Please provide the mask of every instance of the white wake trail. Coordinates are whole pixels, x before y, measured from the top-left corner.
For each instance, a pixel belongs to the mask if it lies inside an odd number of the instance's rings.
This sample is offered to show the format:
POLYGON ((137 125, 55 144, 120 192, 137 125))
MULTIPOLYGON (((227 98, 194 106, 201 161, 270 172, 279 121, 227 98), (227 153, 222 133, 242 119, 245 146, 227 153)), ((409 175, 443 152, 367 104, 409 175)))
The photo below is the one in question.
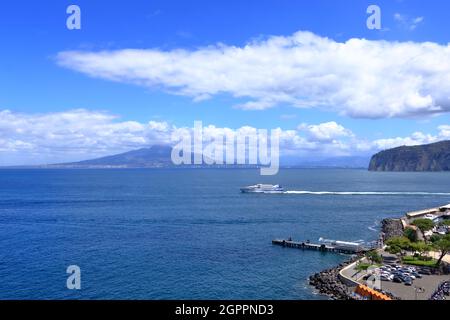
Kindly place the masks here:
POLYGON ((390 195, 425 196, 431 195, 438 196, 450 196, 450 193, 438 192, 389 192, 367 191, 358 192, 348 191, 343 192, 333 191, 310 191, 302 190, 300 191, 287 191, 283 192, 286 194, 309 195, 390 195))

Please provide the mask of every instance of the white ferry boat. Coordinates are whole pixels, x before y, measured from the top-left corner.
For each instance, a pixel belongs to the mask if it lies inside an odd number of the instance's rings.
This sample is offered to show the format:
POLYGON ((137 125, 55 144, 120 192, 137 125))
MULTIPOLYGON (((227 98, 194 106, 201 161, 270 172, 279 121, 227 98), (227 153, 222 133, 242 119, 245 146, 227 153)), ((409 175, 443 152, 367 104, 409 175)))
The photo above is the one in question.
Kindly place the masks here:
POLYGON ((258 185, 247 186, 240 189, 242 193, 282 193, 285 191, 283 187, 279 185, 263 184, 256 184, 258 185))

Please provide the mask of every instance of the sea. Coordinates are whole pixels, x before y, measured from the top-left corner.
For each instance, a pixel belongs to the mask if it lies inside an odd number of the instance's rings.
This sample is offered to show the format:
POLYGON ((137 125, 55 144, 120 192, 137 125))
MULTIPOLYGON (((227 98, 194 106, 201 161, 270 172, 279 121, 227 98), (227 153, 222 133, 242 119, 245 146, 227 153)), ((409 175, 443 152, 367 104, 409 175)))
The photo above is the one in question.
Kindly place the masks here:
POLYGON ((272 239, 291 237, 295 240, 317 242, 320 237, 337 240, 370 242, 378 238, 381 219, 391 217, 398 217, 409 211, 450 204, 450 173, 399 173, 346 169, 283 169, 275 176, 260 176, 258 169, 3 169, 0 173, 0 299, 295 299, 326 299, 307 285, 309 276, 324 269, 332 267, 349 258, 345 255, 285 248, 272 245, 272 239), (281 184, 288 192, 284 194, 241 194, 239 188, 257 183, 281 184), (67 267, 73 265, 80 267, 80 290, 67 289, 67 267))

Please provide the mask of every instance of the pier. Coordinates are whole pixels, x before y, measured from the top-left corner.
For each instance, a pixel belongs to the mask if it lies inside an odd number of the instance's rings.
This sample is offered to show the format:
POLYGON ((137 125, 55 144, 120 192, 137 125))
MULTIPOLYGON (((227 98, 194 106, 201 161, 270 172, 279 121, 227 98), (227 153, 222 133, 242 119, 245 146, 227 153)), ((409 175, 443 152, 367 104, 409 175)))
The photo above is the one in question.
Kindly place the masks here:
POLYGON ((291 240, 276 239, 272 240, 272 244, 290 248, 293 248, 305 250, 314 250, 324 252, 342 253, 347 254, 356 254, 365 251, 364 249, 358 250, 325 244, 316 244, 308 242, 299 242, 291 240))

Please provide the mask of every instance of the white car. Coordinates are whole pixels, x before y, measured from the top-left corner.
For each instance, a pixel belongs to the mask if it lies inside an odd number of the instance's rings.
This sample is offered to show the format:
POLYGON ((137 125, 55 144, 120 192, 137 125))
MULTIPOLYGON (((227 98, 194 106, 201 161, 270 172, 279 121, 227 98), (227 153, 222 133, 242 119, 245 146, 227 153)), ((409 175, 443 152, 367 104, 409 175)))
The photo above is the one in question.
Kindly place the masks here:
POLYGON ((380 276, 380 280, 385 281, 392 281, 394 277, 393 275, 389 274, 381 274, 380 276))
POLYGON ((404 274, 404 275, 409 277, 413 279, 413 280, 417 278, 409 272, 406 272, 402 274, 404 274))
POLYGON ((388 267, 388 270, 391 272, 396 271, 396 268, 392 267, 388 267))
POLYGON ((395 267, 387 265, 385 265, 380 268, 381 269, 385 271, 391 272, 396 270, 395 267))

